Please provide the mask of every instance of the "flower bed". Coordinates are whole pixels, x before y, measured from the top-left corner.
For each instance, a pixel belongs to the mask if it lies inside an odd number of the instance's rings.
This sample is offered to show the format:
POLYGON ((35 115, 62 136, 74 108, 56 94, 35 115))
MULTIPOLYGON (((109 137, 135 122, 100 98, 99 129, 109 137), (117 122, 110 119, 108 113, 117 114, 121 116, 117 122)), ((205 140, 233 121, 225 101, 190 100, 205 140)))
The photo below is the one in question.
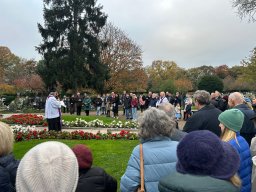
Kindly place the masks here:
MULTIPOLYGON (((66 121, 62 120, 62 122, 63 126, 68 127, 93 127, 112 128, 138 128, 138 124, 136 122, 130 121, 123 122, 114 120, 110 123, 104 123, 102 120, 96 119, 89 122, 77 117, 75 121, 66 121)), ((47 123, 43 116, 34 114, 16 114, 18 115, 13 115, 7 118, 1 120, 4 122, 8 124, 13 124, 28 125, 32 126, 33 125, 44 126, 42 127, 47 126, 47 123)))
POLYGON ((2 119, 2 121, 8 124, 13 124, 30 125, 36 125, 47 126, 47 124, 46 120, 44 120, 43 116, 34 114, 16 114, 4 119, 2 119))
POLYGON ((36 130, 35 126, 30 126, 24 127, 20 125, 14 125, 16 126, 11 126, 12 130, 13 130, 14 136, 16 142, 22 141, 26 141, 34 139, 66 139, 73 140, 71 139, 80 140, 87 140, 94 139, 101 140, 108 139, 117 140, 115 139, 133 140, 138 139, 138 135, 135 133, 131 133, 128 131, 122 130, 118 133, 117 133, 112 134, 111 132, 105 133, 101 133, 99 132, 95 134, 86 132, 79 130, 74 131, 70 132, 64 131, 61 132, 51 131, 48 132, 46 129, 42 130, 36 130))
POLYGON ((76 120, 74 121, 68 122, 70 121, 63 121, 63 126, 70 127, 95 127, 112 128, 138 128, 138 124, 135 122, 131 121, 127 121, 125 122, 113 120, 111 123, 105 123, 102 120, 96 119, 92 121, 88 122, 80 118, 76 118, 76 120))

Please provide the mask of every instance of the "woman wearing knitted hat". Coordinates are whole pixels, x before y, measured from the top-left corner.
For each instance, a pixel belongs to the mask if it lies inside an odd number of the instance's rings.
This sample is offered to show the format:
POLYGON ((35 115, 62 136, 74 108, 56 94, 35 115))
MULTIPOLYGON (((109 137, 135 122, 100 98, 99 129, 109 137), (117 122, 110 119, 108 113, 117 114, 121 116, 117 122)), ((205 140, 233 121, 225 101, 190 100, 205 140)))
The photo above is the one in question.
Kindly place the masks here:
POLYGON ((239 156, 235 149, 232 146, 225 142, 221 141, 219 137, 213 133, 207 130, 202 130, 198 131, 192 131, 183 138, 178 145, 177 150, 178 161, 176 165, 176 171, 167 176, 162 178, 159 183, 158 188, 160 192, 223 192, 239 192, 241 183, 240 179, 236 174, 239 168, 240 161, 239 156))
POLYGON ((15 191, 15 181, 17 168, 19 164, 19 161, 15 160, 14 156, 12 154, 14 137, 11 129, 7 124, 0 122, 0 192, 7 192, 15 191))
POLYGON ((219 115, 218 119, 220 122, 220 127, 222 132, 221 139, 224 141, 229 143, 236 149, 240 156, 240 167, 238 171, 238 175, 239 175, 242 181, 242 183, 241 192, 250 192, 251 190, 251 176, 252 166, 250 149, 248 144, 244 138, 239 133, 244 121, 244 113, 237 109, 231 109, 223 112, 219 115))
POLYGON ((117 183, 116 179, 107 174, 102 168, 98 167, 91 167, 92 165, 93 159, 92 155, 91 150, 84 145, 80 144, 76 145, 72 148, 72 149, 76 156, 78 161, 79 169, 79 179, 77 187, 76 192, 86 192, 84 191, 93 192, 116 192, 117 190, 117 183))
POLYGON ((17 171, 16 184, 16 190, 19 192, 75 192, 77 186, 78 178, 78 164, 76 156, 68 146, 62 143, 54 141, 49 141, 37 145, 28 151, 22 159, 20 163, 17 171))

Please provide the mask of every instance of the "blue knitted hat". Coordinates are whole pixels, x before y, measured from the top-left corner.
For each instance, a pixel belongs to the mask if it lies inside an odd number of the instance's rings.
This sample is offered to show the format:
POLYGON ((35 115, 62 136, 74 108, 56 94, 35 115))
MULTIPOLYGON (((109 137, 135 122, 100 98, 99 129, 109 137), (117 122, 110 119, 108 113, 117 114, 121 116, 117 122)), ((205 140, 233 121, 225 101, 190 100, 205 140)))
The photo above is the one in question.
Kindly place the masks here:
POLYGON ((186 174, 186 173, 198 175, 205 175, 210 176, 215 178, 228 180, 238 171, 240 164, 240 159, 238 154, 234 148, 230 144, 223 142, 213 133, 207 130, 200 130, 191 132, 184 137, 180 142, 177 148, 178 161, 176 165, 176 168, 178 172, 186 174))

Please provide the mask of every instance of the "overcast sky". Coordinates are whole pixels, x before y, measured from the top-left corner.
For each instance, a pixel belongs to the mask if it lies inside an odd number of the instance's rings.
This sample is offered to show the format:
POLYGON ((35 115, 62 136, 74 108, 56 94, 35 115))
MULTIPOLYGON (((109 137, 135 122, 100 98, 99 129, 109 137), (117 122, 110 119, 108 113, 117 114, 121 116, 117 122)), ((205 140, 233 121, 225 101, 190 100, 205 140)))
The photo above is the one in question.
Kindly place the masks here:
MULTIPOLYGON (((125 32, 130 38, 140 45, 143 51, 143 60, 144 66, 151 64, 153 60, 171 60, 176 62, 180 67, 189 68, 207 65, 218 66, 224 64, 230 66, 239 65, 241 60, 248 56, 250 52, 256 45, 256 23, 248 23, 247 20, 240 20, 231 4, 231 0, 97 0, 103 6, 103 10, 108 16, 108 20, 125 32)), ((34 47, 38 45, 42 39, 37 28, 37 23, 43 23, 43 4, 41 0, 0 0, 0 46, 8 46, 14 54, 27 59, 35 58, 37 61, 41 58, 36 51, 34 47)))

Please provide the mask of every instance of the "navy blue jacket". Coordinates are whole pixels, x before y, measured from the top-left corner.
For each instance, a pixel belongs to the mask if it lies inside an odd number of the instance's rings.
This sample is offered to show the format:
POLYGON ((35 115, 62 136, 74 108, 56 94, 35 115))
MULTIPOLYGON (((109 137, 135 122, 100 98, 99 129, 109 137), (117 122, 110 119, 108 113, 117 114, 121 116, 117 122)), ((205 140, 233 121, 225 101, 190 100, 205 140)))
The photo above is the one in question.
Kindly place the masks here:
POLYGON ((251 120, 254 116, 255 118, 255 112, 251 109, 245 104, 241 104, 234 107, 234 108, 238 109, 244 113, 244 122, 242 127, 240 131, 242 133, 251 134, 255 134, 256 132, 253 121, 251 120))
POLYGON ((6 156, 0 157, 0 192, 11 192, 16 191, 15 188, 15 184, 16 174, 19 163, 19 161, 15 160, 13 155, 11 154, 6 156))
POLYGON ((230 140, 229 143, 236 149, 240 156, 240 166, 238 172, 238 174, 242 182, 241 192, 250 192, 251 190, 251 179, 252 165, 250 149, 248 144, 244 138, 238 133, 237 134, 237 140, 235 139, 230 140))

